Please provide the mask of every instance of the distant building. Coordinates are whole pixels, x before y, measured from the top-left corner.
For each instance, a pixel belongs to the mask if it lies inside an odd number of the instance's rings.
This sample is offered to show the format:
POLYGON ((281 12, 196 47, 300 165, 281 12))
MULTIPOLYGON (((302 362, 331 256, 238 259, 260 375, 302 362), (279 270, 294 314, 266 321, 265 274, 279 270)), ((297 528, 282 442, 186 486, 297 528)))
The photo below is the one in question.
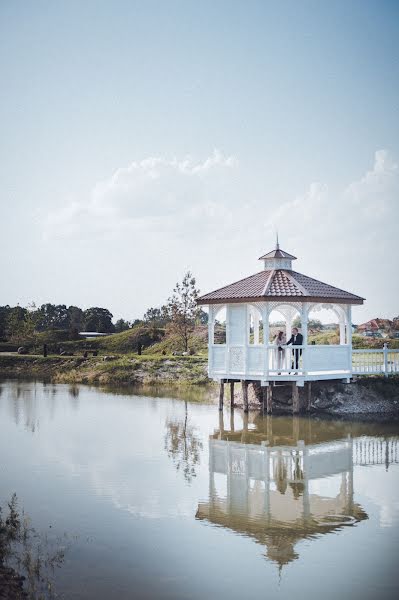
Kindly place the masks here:
POLYGON ((88 339, 100 337, 112 335, 111 333, 107 333, 91 332, 86 332, 82 331, 84 332, 78 332, 79 336, 83 337, 86 339, 88 339))
POLYGON ((384 319, 376 318, 364 323, 357 326, 357 332, 366 337, 387 337, 392 330, 393 324, 389 319, 384 319))

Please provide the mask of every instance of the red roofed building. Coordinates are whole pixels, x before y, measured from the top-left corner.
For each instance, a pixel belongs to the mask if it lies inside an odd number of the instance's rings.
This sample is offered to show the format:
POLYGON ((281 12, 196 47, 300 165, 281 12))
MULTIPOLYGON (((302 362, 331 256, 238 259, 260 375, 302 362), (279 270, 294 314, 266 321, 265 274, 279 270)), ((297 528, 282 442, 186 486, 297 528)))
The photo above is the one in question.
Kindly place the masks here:
POLYGON ((376 318, 364 323, 357 326, 357 331, 362 332, 385 333, 389 332, 393 327, 393 322, 388 319, 384 319, 376 318))

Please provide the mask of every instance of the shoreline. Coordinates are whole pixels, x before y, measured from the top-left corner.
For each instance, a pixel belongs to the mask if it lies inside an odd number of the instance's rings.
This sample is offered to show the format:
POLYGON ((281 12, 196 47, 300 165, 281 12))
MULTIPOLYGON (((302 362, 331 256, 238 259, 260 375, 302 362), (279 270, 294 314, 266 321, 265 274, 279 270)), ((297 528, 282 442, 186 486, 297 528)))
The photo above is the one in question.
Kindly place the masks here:
POLYGON ((207 373, 207 357, 199 356, 184 356, 135 355, 103 356, 84 358, 80 356, 49 356, 45 358, 39 355, 0 355, 0 377, 27 378, 42 378, 54 383, 86 384, 93 385, 132 385, 136 386, 157 385, 174 385, 179 386, 206 385, 210 383, 207 373))
MULTIPOLYGON (((21 355, 0 355, 0 379, 34 380, 73 385, 81 384, 101 387, 113 392, 124 392, 128 389, 150 395, 155 392, 159 395, 169 395, 176 393, 183 399, 198 401, 206 401, 217 405, 218 386, 207 377, 207 356, 169 356, 148 355, 102 356, 86 358, 80 357, 21 355)), ((299 388, 301 414, 343 418, 365 418, 369 420, 392 418, 399 419, 399 376, 394 376, 387 378, 376 376, 358 377, 349 384, 337 380, 312 382, 311 410, 306 412, 307 396, 307 387, 299 388)), ((273 388, 273 413, 277 415, 292 415, 292 388, 290 384, 273 388)), ((250 386, 249 410, 262 410, 260 386, 250 386)), ((236 385, 234 407, 242 408, 241 386, 236 385)), ((227 394, 225 401, 225 408, 230 407, 230 399, 227 394)))

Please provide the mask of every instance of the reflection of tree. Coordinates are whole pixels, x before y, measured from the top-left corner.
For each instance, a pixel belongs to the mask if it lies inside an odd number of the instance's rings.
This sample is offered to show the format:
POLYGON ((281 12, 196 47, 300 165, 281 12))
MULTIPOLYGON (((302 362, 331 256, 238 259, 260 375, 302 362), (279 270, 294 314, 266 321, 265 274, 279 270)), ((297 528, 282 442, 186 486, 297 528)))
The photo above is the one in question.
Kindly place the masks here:
POLYGON ((197 428, 189 423, 187 402, 185 402, 185 415, 184 420, 171 419, 166 421, 166 431, 164 441, 164 447, 168 455, 174 462, 177 471, 182 471, 186 481, 191 482, 196 475, 196 467, 200 461, 200 455, 203 445, 197 433, 197 428))

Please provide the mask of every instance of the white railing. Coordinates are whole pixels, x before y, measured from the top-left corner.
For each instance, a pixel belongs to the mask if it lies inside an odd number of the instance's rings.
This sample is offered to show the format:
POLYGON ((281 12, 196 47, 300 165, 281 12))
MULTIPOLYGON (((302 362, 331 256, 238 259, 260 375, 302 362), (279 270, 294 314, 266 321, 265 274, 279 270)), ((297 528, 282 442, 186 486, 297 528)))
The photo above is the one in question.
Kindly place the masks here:
POLYGON ((280 351, 276 345, 248 344, 214 344, 209 346, 209 377, 214 378, 229 378, 263 380, 272 378, 297 377, 307 379, 330 378, 349 378, 353 374, 357 375, 366 374, 383 374, 387 376, 394 373, 399 373, 399 350, 391 350, 387 348, 376 350, 354 350, 348 345, 326 345, 286 346, 280 351))
POLYGON ((269 374, 289 374, 297 372, 299 374, 304 374, 305 370, 306 356, 308 346, 284 346, 281 350, 275 345, 271 345, 267 347, 268 353, 268 370, 269 374))
POLYGON ((351 375, 350 352, 350 346, 345 345, 323 346, 285 346, 280 350, 276 345, 234 344, 212 344, 209 349, 209 377, 224 378, 244 378, 265 379, 276 376, 297 376, 302 377, 315 375, 319 373, 326 375, 333 372, 346 378, 351 375))
POLYGON ((352 370, 353 374, 383 374, 387 376, 394 373, 399 373, 399 350, 391 350, 386 347, 382 349, 374 349, 370 350, 366 349, 352 350, 352 370))

